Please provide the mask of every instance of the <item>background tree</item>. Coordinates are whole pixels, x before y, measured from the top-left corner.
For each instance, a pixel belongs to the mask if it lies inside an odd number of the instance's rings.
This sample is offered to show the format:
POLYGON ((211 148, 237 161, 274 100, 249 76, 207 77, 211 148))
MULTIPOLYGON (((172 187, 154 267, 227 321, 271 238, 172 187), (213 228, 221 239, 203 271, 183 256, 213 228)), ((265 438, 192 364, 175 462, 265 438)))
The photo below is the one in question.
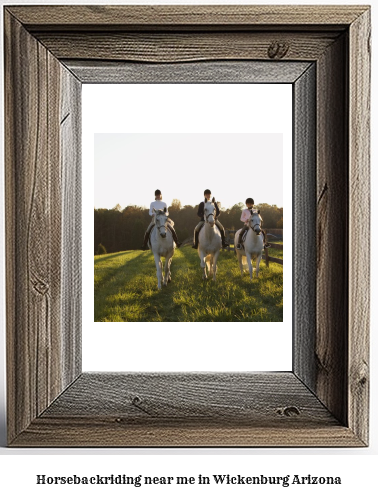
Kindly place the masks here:
MULTIPOLYGON (((141 248, 145 231, 151 220, 148 209, 134 205, 125 207, 123 210, 119 204, 112 209, 94 209, 94 254, 98 253, 99 244, 103 245, 109 253, 127 250, 136 250, 141 248)), ((169 209, 170 218, 174 221, 177 234, 180 241, 184 241, 192 237, 194 228, 199 220, 197 214, 198 206, 182 205, 179 199, 174 199, 169 209)), ((263 227, 267 229, 282 228, 283 224, 283 209, 276 206, 263 203, 255 207, 261 210, 263 221, 263 227)), ((220 221, 226 229, 239 229, 244 225, 240 220, 241 212, 246 206, 242 203, 237 203, 233 207, 221 210, 220 221)))

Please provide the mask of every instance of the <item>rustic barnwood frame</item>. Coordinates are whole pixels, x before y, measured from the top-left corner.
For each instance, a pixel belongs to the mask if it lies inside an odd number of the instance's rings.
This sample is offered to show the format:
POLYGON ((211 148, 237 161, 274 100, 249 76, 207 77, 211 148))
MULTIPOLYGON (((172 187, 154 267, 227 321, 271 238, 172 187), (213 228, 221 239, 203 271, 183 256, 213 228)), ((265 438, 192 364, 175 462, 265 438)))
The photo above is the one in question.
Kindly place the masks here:
POLYGON ((350 6, 8 6, 4 8, 5 36, 5 124, 7 307, 7 374, 8 442, 10 446, 364 446, 368 445, 369 213, 370 7, 350 6), (190 71, 183 72, 183 65, 209 63, 209 82, 225 62, 267 61, 275 68, 308 63, 293 84, 295 108, 294 179, 294 251, 295 273, 293 371, 285 373, 128 373, 81 373, 80 306, 80 89, 83 81, 129 81, 134 78, 151 81, 152 67, 169 67, 168 82, 176 72, 183 81, 190 81, 190 71), (351 214, 358 215, 359 226, 350 231, 351 214))

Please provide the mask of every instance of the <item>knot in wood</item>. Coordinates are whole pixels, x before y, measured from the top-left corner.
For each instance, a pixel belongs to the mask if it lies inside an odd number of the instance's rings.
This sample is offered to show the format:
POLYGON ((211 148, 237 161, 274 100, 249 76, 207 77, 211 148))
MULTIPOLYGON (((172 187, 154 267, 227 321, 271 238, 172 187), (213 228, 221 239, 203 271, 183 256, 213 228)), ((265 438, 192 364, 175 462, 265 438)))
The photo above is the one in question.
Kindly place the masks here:
POLYGON ((131 398, 131 402, 133 406, 134 406, 140 410, 150 415, 150 414, 149 410, 145 407, 146 405, 144 401, 138 396, 135 396, 131 398))
POLYGON ((278 42, 276 41, 271 43, 268 49, 268 57, 271 59, 282 59, 287 53, 289 49, 289 45, 287 43, 283 42, 278 42))
POLYGON ((139 396, 136 396, 132 398, 132 404, 136 406, 138 406, 141 402, 141 398, 140 400, 139 396))
POLYGON ((40 280, 37 280, 33 285, 34 290, 38 293, 42 295, 44 295, 48 292, 49 288, 49 285, 40 280))
POLYGON ((277 412, 280 416, 281 415, 289 417, 300 414, 300 410, 297 407, 293 406, 288 406, 290 407, 281 408, 277 410, 277 412))

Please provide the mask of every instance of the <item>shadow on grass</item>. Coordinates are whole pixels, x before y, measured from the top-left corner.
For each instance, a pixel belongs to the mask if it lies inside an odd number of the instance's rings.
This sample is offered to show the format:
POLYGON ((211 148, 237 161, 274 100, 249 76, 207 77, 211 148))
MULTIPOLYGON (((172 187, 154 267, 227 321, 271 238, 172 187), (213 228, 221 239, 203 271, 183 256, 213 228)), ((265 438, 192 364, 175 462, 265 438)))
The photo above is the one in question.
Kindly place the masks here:
MULTIPOLYGON (((133 252, 129 250, 129 251, 120 252, 116 253, 107 254, 103 257, 96 258, 95 261, 95 265, 102 262, 112 259, 117 258, 131 252, 133 252)), ((97 257, 99 256, 94 256, 97 257)))
POLYGON ((172 282, 158 291, 155 265, 152 253, 142 253, 125 261, 102 280, 104 284, 95 291, 95 321, 140 322, 154 322, 158 321, 171 322, 207 322, 217 321, 221 322, 240 321, 282 321, 282 307, 277 307, 277 299, 282 300, 282 285, 281 295, 277 296, 280 284, 280 278, 273 275, 263 276, 264 267, 260 267, 261 277, 251 282, 246 272, 242 279, 236 259, 230 255, 220 259, 216 283, 210 278, 203 280, 197 252, 187 249, 176 251, 171 266, 172 282), (271 298, 268 293, 271 287, 271 298))
MULTIPOLYGON (((96 291, 100 291, 104 284, 109 282, 120 272, 125 268, 129 266, 133 261, 138 260, 147 262, 150 254, 141 252, 140 254, 129 258, 125 260, 123 264, 119 265, 118 262, 123 258, 128 255, 136 251, 126 251, 122 252, 113 254, 107 258, 97 259, 95 262, 95 294, 96 296, 96 291), (98 268, 98 263, 105 261, 110 260, 111 257, 114 261, 114 265, 110 266, 106 268, 98 268)), ((139 266, 139 264, 136 264, 136 270, 139 266)))

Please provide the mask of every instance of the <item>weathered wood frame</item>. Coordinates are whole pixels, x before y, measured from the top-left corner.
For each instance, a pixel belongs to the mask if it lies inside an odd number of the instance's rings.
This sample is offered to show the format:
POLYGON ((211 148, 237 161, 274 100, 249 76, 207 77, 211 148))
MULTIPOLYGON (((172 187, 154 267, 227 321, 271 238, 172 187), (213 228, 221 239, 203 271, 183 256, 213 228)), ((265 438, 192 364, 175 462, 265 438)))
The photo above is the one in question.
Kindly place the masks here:
POLYGON ((5 125, 7 305, 7 372, 8 440, 9 446, 368 446, 369 215, 370 9, 363 6, 143 6, 38 6, 4 8, 5 36, 5 125), (80 91, 82 80, 75 68, 90 69, 90 78, 100 78, 105 65, 107 75, 115 67, 113 81, 124 74, 125 60, 145 74, 146 62, 158 67, 204 61, 252 61, 309 62, 309 69, 293 84, 295 109, 309 111, 298 115, 295 126, 294 273, 295 286, 293 371, 286 373, 149 374, 135 373, 127 374, 81 373, 80 214, 80 91), (360 223, 350 231, 351 212, 360 223))

